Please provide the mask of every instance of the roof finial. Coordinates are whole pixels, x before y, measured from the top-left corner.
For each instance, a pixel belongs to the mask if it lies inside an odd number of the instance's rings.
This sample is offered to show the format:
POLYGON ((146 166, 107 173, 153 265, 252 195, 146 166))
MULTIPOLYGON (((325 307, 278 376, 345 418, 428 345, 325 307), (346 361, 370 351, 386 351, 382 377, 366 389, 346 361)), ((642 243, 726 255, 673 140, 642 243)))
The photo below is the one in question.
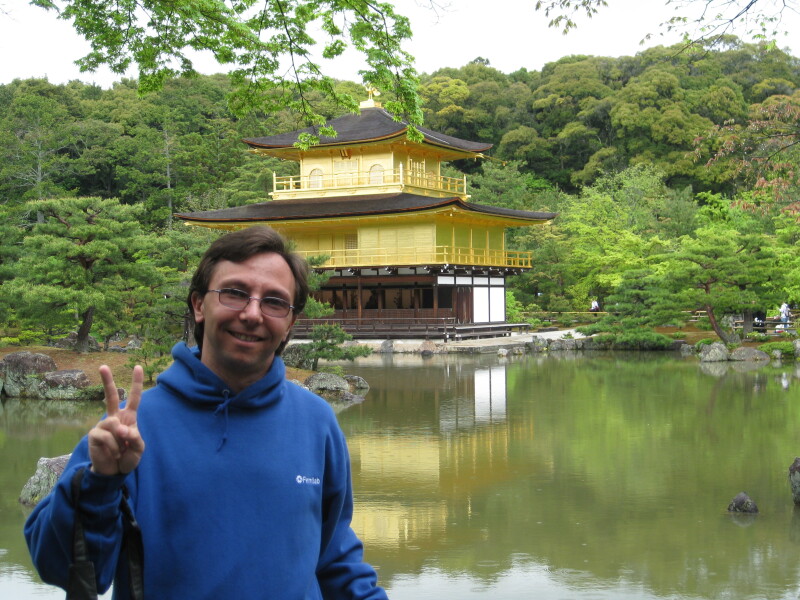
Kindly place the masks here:
POLYGON ((364 87, 368 95, 368 99, 360 103, 360 108, 364 108, 381 107, 381 104, 375 101, 374 98, 381 95, 381 93, 376 87, 369 83, 365 83, 364 87))

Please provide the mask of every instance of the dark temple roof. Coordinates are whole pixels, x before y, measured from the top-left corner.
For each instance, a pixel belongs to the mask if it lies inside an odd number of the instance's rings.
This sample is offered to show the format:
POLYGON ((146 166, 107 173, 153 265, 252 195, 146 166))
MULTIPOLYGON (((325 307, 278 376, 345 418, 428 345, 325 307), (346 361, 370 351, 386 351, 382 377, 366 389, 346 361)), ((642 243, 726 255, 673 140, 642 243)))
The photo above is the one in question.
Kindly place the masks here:
POLYGON ((531 221, 543 221, 555 218, 557 213, 514 210, 466 202, 457 197, 437 198, 406 193, 383 194, 290 200, 279 200, 225 209, 176 214, 175 217, 188 221, 209 223, 281 221, 405 213, 425 211, 454 205, 464 211, 531 221))
MULTIPOLYGON (((395 121, 391 115, 382 108, 365 108, 358 114, 349 114, 331 120, 326 124, 334 128, 338 135, 334 138, 321 136, 319 146, 336 145, 336 146, 384 140, 405 135, 408 128, 408 123, 395 121)), ((423 127, 418 127, 426 143, 467 152, 479 153, 491 148, 492 144, 468 141, 433 131, 423 127)), ((290 132, 266 137, 247 138, 242 141, 253 148, 275 149, 292 148, 301 133, 319 134, 314 126, 290 132)))

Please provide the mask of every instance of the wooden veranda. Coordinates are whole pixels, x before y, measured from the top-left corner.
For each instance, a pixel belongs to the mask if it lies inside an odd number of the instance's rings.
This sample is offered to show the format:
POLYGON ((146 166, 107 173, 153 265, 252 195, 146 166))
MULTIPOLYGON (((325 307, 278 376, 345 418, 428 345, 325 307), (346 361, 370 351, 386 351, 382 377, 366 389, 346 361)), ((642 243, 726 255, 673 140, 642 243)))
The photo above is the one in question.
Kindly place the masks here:
POLYGON ((344 311, 338 310, 331 316, 316 319, 299 318, 293 329, 295 339, 308 339, 314 326, 318 324, 337 324, 356 339, 423 339, 451 341, 473 338, 483 338, 509 336, 514 332, 526 332, 531 327, 526 323, 493 322, 489 323, 458 323, 452 311, 438 310, 438 316, 433 316, 433 309, 392 310, 370 309, 362 309, 360 317, 354 315, 355 311, 344 311))

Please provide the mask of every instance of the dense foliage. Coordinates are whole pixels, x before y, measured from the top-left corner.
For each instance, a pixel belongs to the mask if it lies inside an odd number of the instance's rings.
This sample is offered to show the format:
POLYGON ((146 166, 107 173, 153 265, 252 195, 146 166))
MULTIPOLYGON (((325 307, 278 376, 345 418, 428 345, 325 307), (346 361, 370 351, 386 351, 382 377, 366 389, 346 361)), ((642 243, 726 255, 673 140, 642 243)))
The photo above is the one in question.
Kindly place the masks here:
POLYGON ((309 125, 325 126, 324 99, 344 109, 354 110, 357 105, 353 96, 335 87, 332 79, 325 74, 321 61, 340 59, 347 49, 351 48, 362 55, 365 67, 359 72, 365 85, 393 90, 392 110, 418 124, 420 117, 413 58, 404 49, 411 34, 408 18, 396 13, 392 3, 366 0, 217 0, 212 2, 192 0, 120 0, 110 3, 105 0, 31 0, 32 4, 59 12, 90 45, 91 51, 77 62, 83 70, 94 70, 102 64, 121 74, 134 64, 139 74, 138 86, 141 91, 159 91, 167 79, 175 75, 196 75, 193 61, 198 54, 210 55, 231 74, 233 86, 228 105, 239 115, 255 110, 268 113, 288 108, 309 125))
MULTIPOLYGON (((511 230, 507 239, 511 248, 532 251, 534 268, 512 281, 515 310, 586 311, 592 298, 628 324, 676 322, 690 310, 706 310, 712 327, 725 334, 727 315, 767 311, 771 316, 781 301, 800 302, 800 230, 797 225, 797 143, 800 132, 800 62, 778 49, 725 38, 723 49, 650 48, 632 57, 567 56, 538 72, 501 73, 481 59, 419 77, 426 127, 462 138, 494 143, 491 160, 454 163, 447 169, 468 174, 471 201, 517 209, 557 211, 560 216, 549 226, 511 230)), ((240 205, 268 199, 273 175, 292 174, 297 165, 251 155, 240 139, 290 131, 301 125, 291 110, 235 116, 229 108, 230 80, 221 75, 166 80, 162 90, 141 97, 135 81, 123 80, 108 90, 78 82, 57 86, 40 79, 18 80, 0 87, 0 310, 5 337, 55 337, 75 329, 105 340, 117 332, 142 335, 163 346, 186 333, 181 285, 212 233, 172 224, 172 213, 240 205), (79 234, 87 222, 103 234, 90 242, 79 234)), ((335 117, 342 110, 316 90, 309 91, 324 116, 335 117)), ((364 89, 352 82, 335 82, 337 91, 359 97, 364 89)))

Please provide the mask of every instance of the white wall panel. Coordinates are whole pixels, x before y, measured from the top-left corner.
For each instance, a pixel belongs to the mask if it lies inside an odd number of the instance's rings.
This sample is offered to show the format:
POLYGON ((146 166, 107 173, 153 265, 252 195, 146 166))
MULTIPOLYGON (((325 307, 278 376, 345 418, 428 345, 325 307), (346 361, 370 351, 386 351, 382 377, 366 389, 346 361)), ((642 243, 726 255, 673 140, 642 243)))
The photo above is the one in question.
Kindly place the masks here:
POLYGON ((490 322, 503 322, 506 320, 505 311, 505 288, 493 287, 492 288, 488 288, 490 292, 489 301, 490 299, 490 322))
POLYGON ((473 289, 473 309, 474 323, 490 322, 489 305, 489 287, 478 287, 473 289))

